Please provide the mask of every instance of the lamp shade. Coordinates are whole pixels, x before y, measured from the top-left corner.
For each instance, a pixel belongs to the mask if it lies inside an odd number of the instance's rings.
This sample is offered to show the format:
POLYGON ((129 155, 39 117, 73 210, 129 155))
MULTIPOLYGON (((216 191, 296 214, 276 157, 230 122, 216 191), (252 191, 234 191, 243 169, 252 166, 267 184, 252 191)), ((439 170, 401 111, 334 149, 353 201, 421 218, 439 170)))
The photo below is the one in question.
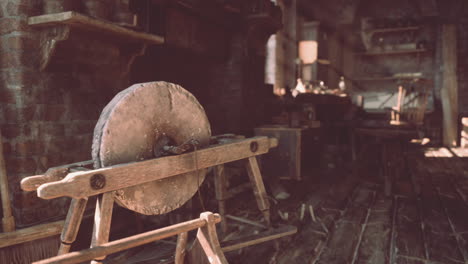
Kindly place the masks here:
POLYGON ((299 57, 303 62, 305 64, 310 64, 314 63, 317 59, 318 49, 318 45, 317 41, 309 40, 305 40, 307 41, 300 41, 299 44, 299 57))

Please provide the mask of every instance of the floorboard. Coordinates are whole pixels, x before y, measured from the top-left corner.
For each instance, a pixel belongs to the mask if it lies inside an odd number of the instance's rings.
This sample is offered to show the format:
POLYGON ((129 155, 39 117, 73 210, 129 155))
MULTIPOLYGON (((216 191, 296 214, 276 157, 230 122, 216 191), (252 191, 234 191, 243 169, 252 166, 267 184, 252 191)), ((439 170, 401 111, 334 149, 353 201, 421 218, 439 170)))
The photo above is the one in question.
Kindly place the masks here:
POLYGON ((325 175, 317 172, 310 175, 303 175, 303 182, 285 184, 292 194, 288 200, 280 201, 272 207, 272 215, 276 222, 296 225, 299 231, 296 235, 279 240, 277 245, 270 242, 232 252, 227 256, 230 263, 255 264, 415 264, 457 264, 468 263, 468 171, 467 152, 454 149, 434 148, 413 151, 407 156, 406 169, 395 181, 393 194, 387 198, 383 192, 383 181, 375 172, 364 175, 353 175, 345 170, 327 171, 325 175), (289 219, 281 219, 277 212, 288 213, 289 219), (307 208, 300 220, 300 207, 307 208), (312 207, 313 215, 308 209, 312 207), (303 190, 301 194, 295 190, 303 190))

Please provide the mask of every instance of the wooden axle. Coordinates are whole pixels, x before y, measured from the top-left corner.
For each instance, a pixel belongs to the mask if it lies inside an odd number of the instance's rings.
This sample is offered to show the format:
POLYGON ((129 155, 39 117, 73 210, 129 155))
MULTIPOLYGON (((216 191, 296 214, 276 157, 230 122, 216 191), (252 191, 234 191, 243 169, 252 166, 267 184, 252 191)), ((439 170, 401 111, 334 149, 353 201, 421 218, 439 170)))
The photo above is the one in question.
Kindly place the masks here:
POLYGON ((180 155, 159 158, 138 162, 117 165, 94 170, 74 172, 67 174, 62 180, 44 183, 46 175, 42 178, 39 176, 28 177, 22 180, 21 184, 22 190, 30 190, 37 186, 37 181, 42 183, 37 189, 38 197, 45 199, 51 199, 65 196, 75 198, 83 198, 120 189, 170 177, 173 176, 230 162, 248 158, 267 153, 269 149, 278 145, 278 140, 275 138, 261 137, 254 137, 248 139, 240 140, 230 143, 215 145, 196 151, 180 155))

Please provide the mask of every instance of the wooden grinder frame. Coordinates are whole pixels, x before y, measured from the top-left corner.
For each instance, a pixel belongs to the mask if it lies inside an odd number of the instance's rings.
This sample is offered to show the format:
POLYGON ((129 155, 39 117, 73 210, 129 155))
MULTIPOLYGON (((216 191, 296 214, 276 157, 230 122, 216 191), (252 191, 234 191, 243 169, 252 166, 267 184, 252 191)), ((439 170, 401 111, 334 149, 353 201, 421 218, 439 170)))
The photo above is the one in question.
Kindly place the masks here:
MULTIPOLYGON (((88 259, 78 258, 83 254, 98 262, 104 259, 108 254, 140 245, 142 244, 119 240, 108 242, 114 201, 113 191, 132 186, 210 167, 215 167, 215 187, 221 216, 207 212, 202 214, 200 219, 191 221, 202 221, 204 225, 199 225, 191 229, 199 228, 203 238, 203 228, 208 230, 204 240, 197 235, 197 242, 207 257, 218 263, 228 263, 220 249, 215 227, 215 222, 225 221, 225 215, 224 202, 225 198, 224 183, 224 163, 245 159, 249 160, 246 167, 258 206, 264 216, 267 226, 270 226, 270 208, 268 199, 257 161, 256 156, 267 153, 269 149, 278 146, 278 139, 261 136, 247 139, 234 140, 228 143, 213 145, 192 152, 142 161, 116 165, 98 169, 87 169, 86 166, 92 165, 92 161, 87 161, 51 168, 43 175, 32 176, 22 179, 21 188, 26 191, 32 191, 37 190, 38 198, 49 199, 60 197, 71 197, 72 199, 61 236, 61 246, 57 257, 44 260, 38 263, 74 263, 88 259), (72 244, 76 238, 88 198, 94 195, 98 195, 92 236, 91 249, 79 252, 68 253, 72 244), (115 251, 105 249, 113 246, 115 251), (122 244, 128 245, 122 248, 122 244)), ((179 235, 178 240, 175 259, 176 263, 184 263, 181 254, 185 248, 188 229, 180 229, 180 225, 184 226, 188 222, 165 227, 179 235)), ((146 232, 126 239, 138 241, 138 236, 145 236, 146 232)), ((167 237, 159 237, 155 235, 147 243, 167 237)), ((295 231, 284 232, 285 236, 296 232, 295 231)), ((157 232, 163 229, 158 229, 150 232, 157 232)))

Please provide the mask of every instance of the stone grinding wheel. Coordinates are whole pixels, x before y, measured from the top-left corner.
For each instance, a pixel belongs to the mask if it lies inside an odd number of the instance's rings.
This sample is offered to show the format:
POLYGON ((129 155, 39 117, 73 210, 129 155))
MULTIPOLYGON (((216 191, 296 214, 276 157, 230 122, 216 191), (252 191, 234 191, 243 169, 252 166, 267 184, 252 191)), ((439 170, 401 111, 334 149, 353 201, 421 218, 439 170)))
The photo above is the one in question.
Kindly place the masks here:
MULTIPOLYGON (((165 82, 152 82, 148 83, 136 84, 118 93, 103 110, 95 128, 92 149, 92 156, 96 169, 117 164, 144 160, 154 158, 157 152, 170 140, 172 145, 179 145, 191 139, 197 139, 200 143, 199 147, 208 145, 211 134, 210 126, 204 110, 193 95, 180 86, 165 82)), ((163 214, 178 208, 191 198, 196 192, 206 175, 206 169, 201 171, 188 173, 115 191, 115 199, 118 204, 131 210, 147 215, 163 214)), ((135 175, 128 175, 128 177, 138 177, 135 175)))

